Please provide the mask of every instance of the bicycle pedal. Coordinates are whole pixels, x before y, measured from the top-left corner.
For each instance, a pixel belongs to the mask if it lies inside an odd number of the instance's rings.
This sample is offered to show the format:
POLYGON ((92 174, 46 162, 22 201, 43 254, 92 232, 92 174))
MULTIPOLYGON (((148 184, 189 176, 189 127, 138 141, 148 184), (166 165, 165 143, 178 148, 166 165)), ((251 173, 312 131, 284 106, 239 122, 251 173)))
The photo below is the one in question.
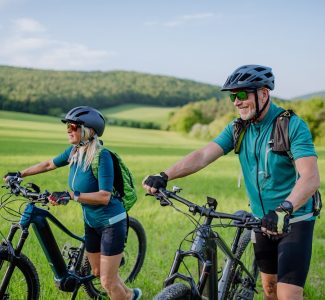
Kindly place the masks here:
POLYGON ((69 255, 69 251, 71 247, 71 244, 69 243, 65 243, 62 248, 61 253, 64 259, 68 259, 70 258, 69 255))
POLYGON ((249 289, 243 288, 235 297, 236 300, 248 300, 253 299, 254 295, 254 292, 256 291, 249 289))

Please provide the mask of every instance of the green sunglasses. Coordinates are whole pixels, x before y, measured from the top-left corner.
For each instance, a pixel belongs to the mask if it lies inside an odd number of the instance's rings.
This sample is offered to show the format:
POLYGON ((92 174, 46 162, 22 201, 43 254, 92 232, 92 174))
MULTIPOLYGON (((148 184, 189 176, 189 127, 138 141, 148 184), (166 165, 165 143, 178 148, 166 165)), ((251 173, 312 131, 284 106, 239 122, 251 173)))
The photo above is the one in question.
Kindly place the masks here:
POLYGON ((236 99, 236 98, 240 101, 244 101, 248 99, 248 94, 254 92, 254 90, 247 90, 245 91, 239 91, 236 93, 231 93, 230 95, 230 99, 233 103, 236 99))

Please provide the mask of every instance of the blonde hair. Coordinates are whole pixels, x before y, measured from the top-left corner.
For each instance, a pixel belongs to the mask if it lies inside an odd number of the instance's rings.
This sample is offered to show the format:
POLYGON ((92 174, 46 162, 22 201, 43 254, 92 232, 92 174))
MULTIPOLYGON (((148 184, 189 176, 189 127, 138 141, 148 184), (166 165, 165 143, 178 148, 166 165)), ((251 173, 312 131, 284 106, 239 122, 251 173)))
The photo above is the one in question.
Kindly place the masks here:
POLYGON ((75 146, 75 151, 72 156, 70 160, 70 166, 75 163, 77 163, 77 167, 81 167, 82 165, 82 170, 85 171, 89 168, 96 154, 97 150, 101 145, 98 138, 93 129, 81 125, 81 140, 80 144, 76 147, 75 146))

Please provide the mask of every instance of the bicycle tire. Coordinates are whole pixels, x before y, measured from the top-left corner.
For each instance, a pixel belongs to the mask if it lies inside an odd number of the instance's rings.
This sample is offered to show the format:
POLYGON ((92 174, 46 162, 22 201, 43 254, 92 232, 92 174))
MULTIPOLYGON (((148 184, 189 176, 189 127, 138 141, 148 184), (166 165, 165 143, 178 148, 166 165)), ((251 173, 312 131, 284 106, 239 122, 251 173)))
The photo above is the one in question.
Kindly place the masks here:
MULTIPOLYGON (((136 277, 140 271, 144 262, 145 257, 146 253, 147 244, 145 232, 143 227, 139 221, 134 218, 129 217, 129 226, 128 237, 126 246, 124 250, 123 259, 119 270, 119 274, 125 283, 132 282, 136 277)), ((101 288, 100 280, 96 278, 89 282, 82 284, 87 294, 90 298, 101 299, 107 299, 106 292, 101 288)), ((82 263, 81 270, 82 274, 91 274, 91 269, 90 264, 88 260, 85 255, 82 263)))
POLYGON ((35 267, 29 259, 28 257, 21 253, 18 257, 14 257, 10 255, 6 247, 0 247, 0 278, 1 282, 0 285, 2 284, 2 280, 7 269, 10 263, 14 264, 15 268, 10 280, 9 284, 2 299, 8 300, 12 299, 17 300, 21 299, 34 300, 38 300, 40 295, 40 287, 39 278, 35 267))
POLYGON ((239 299, 251 300, 254 298, 255 290, 255 286, 257 279, 259 271, 255 261, 254 256, 253 248, 251 243, 251 230, 247 230, 245 229, 239 241, 237 250, 235 254, 236 258, 242 261, 248 270, 254 278, 254 283, 249 277, 246 273, 242 271, 242 267, 236 262, 231 262, 230 265, 228 274, 226 274, 225 279, 226 283, 225 288, 222 299, 239 299), (244 263, 243 259, 248 257, 249 263, 244 263))
POLYGON ((190 300, 191 298, 191 291, 190 287, 182 283, 175 283, 166 287, 160 292, 155 296, 154 300, 190 300))

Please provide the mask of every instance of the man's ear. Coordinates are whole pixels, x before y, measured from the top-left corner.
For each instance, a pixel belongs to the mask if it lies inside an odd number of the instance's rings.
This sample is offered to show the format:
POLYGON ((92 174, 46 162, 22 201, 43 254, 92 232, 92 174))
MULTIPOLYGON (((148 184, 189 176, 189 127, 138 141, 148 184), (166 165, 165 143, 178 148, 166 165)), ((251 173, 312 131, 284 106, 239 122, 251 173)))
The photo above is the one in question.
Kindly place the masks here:
POLYGON ((269 90, 265 88, 264 88, 260 90, 261 92, 262 103, 264 104, 268 99, 269 95, 269 90))

